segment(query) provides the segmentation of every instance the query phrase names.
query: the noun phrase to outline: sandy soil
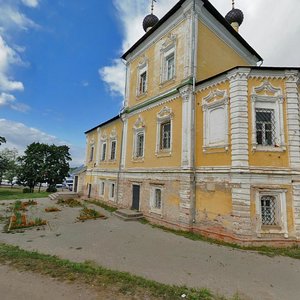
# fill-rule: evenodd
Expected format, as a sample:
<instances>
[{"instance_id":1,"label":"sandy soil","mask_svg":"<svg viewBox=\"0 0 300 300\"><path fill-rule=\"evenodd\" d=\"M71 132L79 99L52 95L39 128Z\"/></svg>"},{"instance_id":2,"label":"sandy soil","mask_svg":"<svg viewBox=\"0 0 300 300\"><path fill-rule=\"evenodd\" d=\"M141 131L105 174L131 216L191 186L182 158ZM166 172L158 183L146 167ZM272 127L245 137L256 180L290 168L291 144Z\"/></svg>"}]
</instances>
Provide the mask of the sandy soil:
<instances>
[{"instance_id":1,"label":"sandy soil","mask_svg":"<svg viewBox=\"0 0 300 300\"><path fill-rule=\"evenodd\" d=\"M52 254L75 261L92 260L103 266L111 269L125 271L164 283L180 285L184 284L191 287L206 287L219 294L231 296L238 291L245 299L277 299L300 300L300 260L283 257L276 257L272 258L254 253L229 248L198 241L194 241L136 222L124 222L97 207L99 211L103 212L108 216L107 220L93 220L82 223L74 221L79 213L79 209L66 207L60 212L47 214L43 211L45 207L56 204L48 199L40 199L37 207L33 208L32 215L38 216L48 220L50 226L46 226L41 230L33 229L14 234L0 233L0 242L16 245L28 250L37 250L43 253ZM5 205L0 205L0 214L5 215Z\"/></svg>"}]
</instances>

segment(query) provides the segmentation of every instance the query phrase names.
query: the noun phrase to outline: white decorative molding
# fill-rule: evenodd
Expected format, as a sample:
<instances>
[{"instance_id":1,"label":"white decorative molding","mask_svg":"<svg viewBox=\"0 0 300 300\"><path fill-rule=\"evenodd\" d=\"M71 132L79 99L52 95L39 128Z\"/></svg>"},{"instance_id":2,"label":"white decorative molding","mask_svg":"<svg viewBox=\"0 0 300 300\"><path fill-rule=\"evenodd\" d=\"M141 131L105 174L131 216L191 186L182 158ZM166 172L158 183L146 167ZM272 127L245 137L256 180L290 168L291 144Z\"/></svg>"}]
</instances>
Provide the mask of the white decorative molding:
<instances>
[{"instance_id":1,"label":"white decorative molding","mask_svg":"<svg viewBox=\"0 0 300 300\"><path fill-rule=\"evenodd\" d=\"M251 69L247 68L239 68L235 69L228 73L228 78L230 81L230 110L231 132L231 141L232 167L239 168L248 168L249 164L248 143L248 125L249 127L248 118L248 75Z\"/></svg>"},{"instance_id":2,"label":"white decorative molding","mask_svg":"<svg viewBox=\"0 0 300 300\"><path fill-rule=\"evenodd\" d=\"M287 190L281 189L266 189L263 188L255 190L255 196L256 218L256 233L259 238L264 234L283 234L285 238L288 238L287 216L286 203L286 194ZM261 214L261 196L274 196L276 203L276 220L279 224L276 226L268 226L268 228L263 228Z\"/></svg>"},{"instance_id":3,"label":"white decorative molding","mask_svg":"<svg viewBox=\"0 0 300 300\"><path fill-rule=\"evenodd\" d=\"M169 33L166 37L164 43L163 43L161 48L160 51L163 52L164 52L175 46L177 39L177 35L172 33Z\"/></svg>"},{"instance_id":4,"label":"white decorative molding","mask_svg":"<svg viewBox=\"0 0 300 300\"><path fill-rule=\"evenodd\" d=\"M110 135L110 139L116 139L117 137L117 132L115 126L111 131Z\"/></svg>"},{"instance_id":5,"label":"white decorative molding","mask_svg":"<svg viewBox=\"0 0 300 300\"><path fill-rule=\"evenodd\" d=\"M192 168L193 163L194 135L194 99L193 90L191 86L186 86L180 89L180 93L182 98L182 142L181 167L184 169L188 169Z\"/></svg>"},{"instance_id":6,"label":"white decorative molding","mask_svg":"<svg viewBox=\"0 0 300 300\"><path fill-rule=\"evenodd\" d=\"M284 130L284 123L283 102L284 100L282 90L281 88L275 87L267 80L265 79L261 85L256 87L253 87L251 97L252 123L252 129L251 142L253 151L284 151L286 150ZM275 125L275 145L271 146L265 146L257 144L256 133L256 108L263 109L270 109L274 111Z\"/></svg>"},{"instance_id":7,"label":"white decorative molding","mask_svg":"<svg viewBox=\"0 0 300 300\"><path fill-rule=\"evenodd\" d=\"M122 150L120 166L123 170L125 169L127 149L127 143L128 125L128 120L126 115L122 115L123 127L122 143L122 147L121 152Z\"/></svg>"},{"instance_id":8,"label":"white decorative molding","mask_svg":"<svg viewBox=\"0 0 300 300\"><path fill-rule=\"evenodd\" d=\"M227 151L229 146L228 137L229 133L228 126L228 96L226 90L219 90L217 89L210 92L207 96L202 99L203 121L203 152L207 151L207 149L212 148L225 148ZM217 127L216 130L213 130L217 124L222 123L222 119L224 124L219 124L222 126ZM216 120L212 116L217 114L219 118Z\"/></svg>"},{"instance_id":9,"label":"white decorative molding","mask_svg":"<svg viewBox=\"0 0 300 300\"><path fill-rule=\"evenodd\" d=\"M135 123L134 124L134 129L140 129L145 127L145 124L143 118L139 115Z\"/></svg>"},{"instance_id":10,"label":"white decorative molding","mask_svg":"<svg viewBox=\"0 0 300 300\"><path fill-rule=\"evenodd\" d=\"M287 116L288 131L289 151L290 164L291 168L296 169L300 169L300 127L299 104L300 99L298 87L299 77L299 73L296 71L286 71L286 79L285 84L286 88Z\"/></svg>"},{"instance_id":11,"label":"white decorative molding","mask_svg":"<svg viewBox=\"0 0 300 300\"><path fill-rule=\"evenodd\" d=\"M161 154L171 154L172 150L173 134L173 121L174 113L173 113L171 108L164 106L157 114L157 121L156 140L156 149L155 153L157 157ZM170 121L170 148L167 150L162 150L161 147L161 126L164 122L168 122L166 121Z\"/></svg>"},{"instance_id":12,"label":"white decorative molding","mask_svg":"<svg viewBox=\"0 0 300 300\"><path fill-rule=\"evenodd\" d=\"M108 137L106 130L105 130L101 133L100 139L101 141L105 141L109 138Z\"/></svg>"},{"instance_id":13,"label":"white decorative molding","mask_svg":"<svg viewBox=\"0 0 300 300\"><path fill-rule=\"evenodd\" d=\"M294 223L296 235L299 240L300 240L300 183L299 181L292 184L293 190L293 199L294 217Z\"/></svg>"}]
</instances>

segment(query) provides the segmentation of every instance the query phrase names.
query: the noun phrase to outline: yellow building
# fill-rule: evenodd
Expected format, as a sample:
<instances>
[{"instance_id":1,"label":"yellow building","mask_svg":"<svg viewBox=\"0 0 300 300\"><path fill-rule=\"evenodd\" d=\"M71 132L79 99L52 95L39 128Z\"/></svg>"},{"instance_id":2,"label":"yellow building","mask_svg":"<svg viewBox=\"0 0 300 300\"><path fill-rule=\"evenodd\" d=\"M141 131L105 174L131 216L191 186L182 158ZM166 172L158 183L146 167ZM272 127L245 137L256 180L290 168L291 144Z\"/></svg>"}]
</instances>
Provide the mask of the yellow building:
<instances>
[{"instance_id":1,"label":"yellow building","mask_svg":"<svg viewBox=\"0 0 300 300\"><path fill-rule=\"evenodd\" d=\"M86 132L87 144L86 171L84 181L80 189L83 194L119 207L136 209L152 222L175 228L193 231L217 238L243 243L272 244L300 243L300 141L299 102L299 68L287 68L257 67L263 60L255 51L237 32L243 20L243 13L234 7L225 18L206 0L181 0L159 21L152 13L144 19L145 35L132 46L122 57L126 62L126 92L122 113Z\"/></svg>"}]
</instances>

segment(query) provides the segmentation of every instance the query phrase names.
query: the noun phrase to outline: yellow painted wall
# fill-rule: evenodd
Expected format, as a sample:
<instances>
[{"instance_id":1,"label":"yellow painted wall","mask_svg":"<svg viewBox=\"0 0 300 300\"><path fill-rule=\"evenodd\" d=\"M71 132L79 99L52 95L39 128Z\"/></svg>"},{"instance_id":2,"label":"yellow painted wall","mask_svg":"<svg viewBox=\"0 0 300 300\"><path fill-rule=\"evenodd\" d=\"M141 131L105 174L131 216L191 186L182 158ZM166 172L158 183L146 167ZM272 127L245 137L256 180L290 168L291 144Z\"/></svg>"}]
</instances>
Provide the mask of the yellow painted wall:
<instances>
[{"instance_id":1,"label":"yellow painted wall","mask_svg":"<svg viewBox=\"0 0 300 300\"><path fill-rule=\"evenodd\" d=\"M184 20L159 40L153 44L130 63L130 77L129 100L128 106L131 107L145 101L150 98L154 97L171 89L178 85L182 80L184 76L184 60L186 25L187 20ZM162 45L168 38L169 33L170 34L176 35L176 48L175 79L161 84L160 76L161 72L161 53ZM137 96L138 72L138 68L139 64L145 56L148 60L147 85L147 93L141 96Z\"/></svg>"},{"instance_id":2,"label":"yellow painted wall","mask_svg":"<svg viewBox=\"0 0 300 300\"><path fill-rule=\"evenodd\" d=\"M264 79L256 79L250 78L248 81L248 106L249 130L248 132L249 136L249 166L268 167L289 167L288 146L288 133L287 129L286 108L286 101L284 101L283 106L284 125L285 131L285 143L287 147L287 150L283 152L272 152L252 151L252 115L251 100L251 96L254 87L258 87L262 84ZM269 82L275 87L280 87L283 91L285 90L284 83L283 79L270 79ZM267 95L271 95L269 92ZM262 96L264 93L262 91Z\"/></svg>"},{"instance_id":3,"label":"yellow painted wall","mask_svg":"<svg viewBox=\"0 0 300 300\"><path fill-rule=\"evenodd\" d=\"M181 164L181 154L182 118L182 106L181 99L175 99L177 100L153 108L136 115L132 116L128 120L128 126L126 158L126 168L152 168L175 167L179 167ZM172 123L172 151L171 156L155 156L156 144L157 122L157 113L165 106L171 108L174 115ZM134 125L139 116L141 116L145 124L145 139L144 160L133 160L133 147Z\"/></svg>"},{"instance_id":4,"label":"yellow painted wall","mask_svg":"<svg viewBox=\"0 0 300 300\"><path fill-rule=\"evenodd\" d=\"M123 123L120 118L106 125L101 127L101 136L105 130L107 137L107 141L106 159L105 161L101 161L101 153L102 149L100 144L98 147L99 155L99 164L96 166L98 167L106 169L118 169L119 167L120 159L121 147L122 133ZM116 160L110 160L111 152L111 142L110 135L115 128L117 135L116 141L117 140L116 156ZM100 143L101 144L101 140Z\"/></svg>"},{"instance_id":5,"label":"yellow painted wall","mask_svg":"<svg viewBox=\"0 0 300 300\"><path fill-rule=\"evenodd\" d=\"M197 58L198 62L197 69L197 80L200 81L215 75L236 66L245 66L249 65L243 58L223 41L212 31L200 21L198 23L198 53Z\"/></svg>"},{"instance_id":6,"label":"yellow painted wall","mask_svg":"<svg viewBox=\"0 0 300 300\"><path fill-rule=\"evenodd\" d=\"M196 208L197 222L202 221L216 221L218 218L220 223L224 226L230 227L231 219L230 217L232 213L232 201L231 190L223 188L218 188L218 184L216 184L216 190L211 192L206 190L205 187L196 187Z\"/></svg>"},{"instance_id":7,"label":"yellow painted wall","mask_svg":"<svg viewBox=\"0 0 300 300\"><path fill-rule=\"evenodd\" d=\"M203 152L203 142L204 144L203 135L203 118L204 114L202 108L202 99L208 95L212 92L217 89L222 90L227 90L227 95L229 95L229 82L219 84L214 87L198 93L196 95L196 103L195 101L196 107L196 128L195 132L196 138L195 149L196 157L195 161L196 167L209 166L231 166L231 146L227 151L223 148L213 148L209 149L205 152ZM230 134L230 107L228 104L228 133ZM229 137L228 141L230 145L230 135Z\"/></svg>"}]
</instances>

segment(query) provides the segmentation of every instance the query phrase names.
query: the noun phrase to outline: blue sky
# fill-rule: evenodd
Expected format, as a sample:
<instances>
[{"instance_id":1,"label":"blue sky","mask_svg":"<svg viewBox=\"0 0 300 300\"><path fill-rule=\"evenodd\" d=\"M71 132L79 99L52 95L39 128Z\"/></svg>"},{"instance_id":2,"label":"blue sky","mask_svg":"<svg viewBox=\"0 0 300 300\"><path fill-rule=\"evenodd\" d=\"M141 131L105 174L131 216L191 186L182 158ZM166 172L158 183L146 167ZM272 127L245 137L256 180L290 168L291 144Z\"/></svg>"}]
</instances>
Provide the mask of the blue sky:
<instances>
[{"instance_id":1,"label":"blue sky","mask_svg":"<svg viewBox=\"0 0 300 300\"><path fill-rule=\"evenodd\" d=\"M70 145L73 158L73 166L83 163L85 144L84 131L117 114L120 110L123 97L124 65L118 57L143 34L141 23L144 16L149 13L151 1L142 0L0 0L0 135L7 137L7 147L16 147L21 153L27 145L34 141ZM300 28L297 13L300 9L299 0L285 0L285 7L279 4L283 1L265 0L255 0L249 1L237 0L235 5L244 11L245 19L240 32L245 38L265 59L265 65L300 65L298 52ZM161 17L178 1L174 0L158 0L155 9L156 14ZM212 0L211 2L224 16L231 7L231 0ZM264 12L271 6L274 10L267 17Z\"/></svg>"}]
</instances>

